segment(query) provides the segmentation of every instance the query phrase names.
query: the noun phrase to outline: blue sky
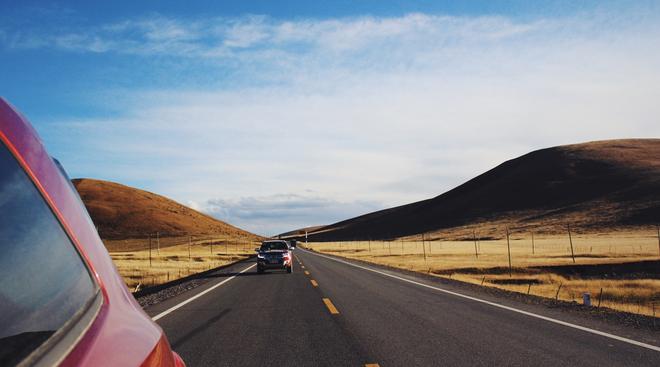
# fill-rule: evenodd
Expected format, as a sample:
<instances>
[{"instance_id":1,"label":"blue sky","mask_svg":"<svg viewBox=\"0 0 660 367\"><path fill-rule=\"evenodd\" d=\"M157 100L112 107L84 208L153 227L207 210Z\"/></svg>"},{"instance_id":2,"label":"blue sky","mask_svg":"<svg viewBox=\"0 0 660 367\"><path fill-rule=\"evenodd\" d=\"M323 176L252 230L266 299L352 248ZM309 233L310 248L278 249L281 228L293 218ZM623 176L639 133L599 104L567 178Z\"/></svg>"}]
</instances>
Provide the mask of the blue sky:
<instances>
[{"instance_id":1,"label":"blue sky","mask_svg":"<svg viewBox=\"0 0 660 367\"><path fill-rule=\"evenodd\" d=\"M524 1L199 1L186 5L179 1L148 2L24 1L4 6L0 19L0 94L20 109L34 124L52 154L60 159L73 177L92 177L116 181L160 193L240 226L267 235L302 226L329 223L374 210L435 196L507 159L542 147L600 139L659 136L660 44L659 1L622 2Z\"/></svg>"}]
</instances>

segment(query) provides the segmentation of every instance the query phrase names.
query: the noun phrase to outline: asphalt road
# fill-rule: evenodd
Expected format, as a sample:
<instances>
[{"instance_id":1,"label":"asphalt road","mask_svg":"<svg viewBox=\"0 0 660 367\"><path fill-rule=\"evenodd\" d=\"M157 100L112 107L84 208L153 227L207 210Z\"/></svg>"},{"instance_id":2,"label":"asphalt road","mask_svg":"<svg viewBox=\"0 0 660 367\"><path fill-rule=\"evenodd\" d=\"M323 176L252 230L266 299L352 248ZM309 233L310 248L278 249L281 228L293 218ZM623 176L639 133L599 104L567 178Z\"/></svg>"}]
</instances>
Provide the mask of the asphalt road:
<instances>
[{"instance_id":1,"label":"asphalt road","mask_svg":"<svg viewBox=\"0 0 660 367\"><path fill-rule=\"evenodd\" d=\"M164 329L173 347L190 366L363 366L371 364L388 366L660 366L660 337L657 332L638 330L580 317L542 306L529 305L475 291L469 291L424 278L355 263L347 263L298 249L293 274L274 272L257 276L253 261L243 262L212 275L214 279L204 285L145 309Z\"/></svg>"}]
</instances>

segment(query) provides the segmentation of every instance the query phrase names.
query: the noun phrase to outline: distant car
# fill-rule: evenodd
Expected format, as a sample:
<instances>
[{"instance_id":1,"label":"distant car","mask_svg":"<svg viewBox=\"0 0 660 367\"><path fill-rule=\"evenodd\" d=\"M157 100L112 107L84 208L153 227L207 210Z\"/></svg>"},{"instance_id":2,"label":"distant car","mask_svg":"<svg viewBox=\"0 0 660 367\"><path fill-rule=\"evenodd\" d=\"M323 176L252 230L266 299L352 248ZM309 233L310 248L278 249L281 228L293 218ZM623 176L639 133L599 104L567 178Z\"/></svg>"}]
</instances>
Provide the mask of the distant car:
<instances>
[{"instance_id":1,"label":"distant car","mask_svg":"<svg viewBox=\"0 0 660 367\"><path fill-rule=\"evenodd\" d=\"M256 249L257 253L257 272L262 273L267 269L283 269L292 274L293 269L292 252L293 248L289 246L288 242L284 240L271 240L262 242L261 247Z\"/></svg>"},{"instance_id":2,"label":"distant car","mask_svg":"<svg viewBox=\"0 0 660 367\"><path fill-rule=\"evenodd\" d=\"M150 366L183 367L185 363L171 348L162 330L142 309L132 296L112 262L79 196L59 163L49 156L37 134L28 121L11 107L4 99L0 98L0 366Z\"/></svg>"},{"instance_id":3,"label":"distant car","mask_svg":"<svg viewBox=\"0 0 660 367\"><path fill-rule=\"evenodd\" d=\"M290 248L295 249L297 245L297 240L290 240L289 242L288 240Z\"/></svg>"}]
</instances>

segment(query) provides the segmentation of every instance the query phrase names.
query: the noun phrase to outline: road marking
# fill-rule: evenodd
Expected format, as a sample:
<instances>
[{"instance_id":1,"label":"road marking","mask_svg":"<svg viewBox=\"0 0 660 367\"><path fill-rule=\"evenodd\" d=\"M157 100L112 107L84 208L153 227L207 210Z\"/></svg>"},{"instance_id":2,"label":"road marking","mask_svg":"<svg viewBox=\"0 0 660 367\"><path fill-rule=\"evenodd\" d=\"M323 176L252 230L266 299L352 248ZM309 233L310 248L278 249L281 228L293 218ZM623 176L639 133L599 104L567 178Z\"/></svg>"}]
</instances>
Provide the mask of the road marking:
<instances>
[{"instance_id":1,"label":"road marking","mask_svg":"<svg viewBox=\"0 0 660 367\"><path fill-rule=\"evenodd\" d=\"M230 281L239 275L243 273L256 266L256 264L253 264L244 269L237 274L230 277L202 292L168 309L151 318L156 321L174 311L195 300L217 288Z\"/></svg>"},{"instance_id":2,"label":"road marking","mask_svg":"<svg viewBox=\"0 0 660 367\"><path fill-rule=\"evenodd\" d=\"M301 268L304 269L306 269L304 268L306 267L301 265Z\"/></svg>"},{"instance_id":3,"label":"road marking","mask_svg":"<svg viewBox=\"0 0 660 367\"><path fill-rule=\"evenodd\" d=\"M318 283L313 279L310 280L310 281L313 287L318 287Z\"/></svg>"},{"instance_id":4,"label":"road marking","mask_svg":"<svg viewBox=\"0 0 660 367\"><path fill-rule=\"evenodd\" d=\"M365 364L365 367L380 367L379 364L375 363L370 363L372 364Z\"/></svg>"},{"instance_id":5,"label":"road marking","mask_svg":"<svg viewBox=\"0 0 660 367\"><path fill-rule=\"evenodd\" d=\"M339 314L339 312L329 298L323 298L323 301L331 314Z\"/></svg>"},{"instance_id":6,"label":"road marking","mask_svg":"<svg viewBox=\"0 0 660 367\"><path fill-rule=\"evenodd\" d=\"M304 270L305 275L310 275L310 273L309 272L305 270L305 272Z\"/></svg>"},{"instance_id":7,"label":"road marking","mask_svg":"<svg viewBox=\"0 0 660 367\"><path fill-rule=\"evenodd\" d=\"M308 251L304 251L311 254L351 266L376 273L392 278L409 283L466 299L486 304L492 306L550 322L601 336L659 352L660 352L660 347L642 342L608 333L582 326L526 311L503 305L493 302L451 291L411 280L367 267L362 266L328 256Z\"/></svg>"}]
</instances>

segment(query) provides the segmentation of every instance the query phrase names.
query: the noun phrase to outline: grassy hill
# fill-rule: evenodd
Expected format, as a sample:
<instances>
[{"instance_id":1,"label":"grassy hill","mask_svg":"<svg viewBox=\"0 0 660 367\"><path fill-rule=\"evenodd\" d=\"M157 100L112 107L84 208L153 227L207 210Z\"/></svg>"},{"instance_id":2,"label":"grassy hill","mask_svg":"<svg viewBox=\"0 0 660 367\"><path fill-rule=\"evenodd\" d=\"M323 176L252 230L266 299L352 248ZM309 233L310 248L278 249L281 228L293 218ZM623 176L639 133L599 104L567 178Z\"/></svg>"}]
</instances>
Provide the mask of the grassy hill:
<instances>
[{"instance_id":1,"label":"grassy hill","mask_svg":"<svg viewBox=\"0 0 660 367\"><path fill-rule=\"evenodd\" d=\"M527 228L550 233L564 230L567 222L585 231L598 231L606 228L656 225L660 220L660 138L600 141L542 149L505 162L453 189L433 198L356 217L321 228L311 236L311 241L396 238L431 232L440 232L456 237L469 236L472 232L471 228L480 227L480 234L496 233L500 237L504 225L522 229Z\"/></svg>"},{"instance_id":2,"label":"grassy hill","mask_svg":"<svg viewBox=\"0 0 660 367\"><path fill-rule=\"evenodd\" d=\"M254 238L258 236L238 228L199 212L160 195L112 182L83 178L85 179L74 179L73 182L98 229L100 235L103 239L114 240L134 238L144 238L157 232L162 236L209 235L223 235L231 237Z\"/></svg>"}]
</instances>

